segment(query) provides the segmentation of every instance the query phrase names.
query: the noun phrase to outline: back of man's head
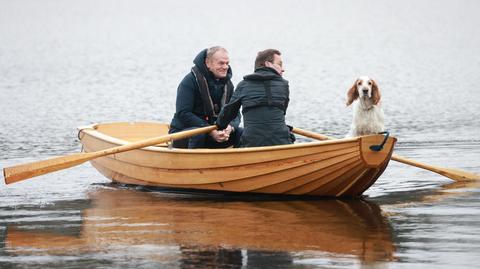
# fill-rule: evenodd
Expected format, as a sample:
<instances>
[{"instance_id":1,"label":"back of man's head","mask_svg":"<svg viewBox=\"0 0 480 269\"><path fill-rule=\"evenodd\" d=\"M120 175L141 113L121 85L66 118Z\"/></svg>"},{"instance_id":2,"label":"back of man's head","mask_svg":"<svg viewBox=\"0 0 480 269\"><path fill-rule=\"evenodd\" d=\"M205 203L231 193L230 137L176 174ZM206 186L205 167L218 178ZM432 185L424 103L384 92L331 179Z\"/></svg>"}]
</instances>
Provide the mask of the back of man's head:
<instances>
[{"instance_id":1,"label":"back of man's head","mask_svg":"<svg viewBox=\"0 0 480 269\"><path fill-rule=\"evenodd\" d=\"M281 54L279 50L275 49L267 49L257 53L257 58L256 56L255 64L254 68L255 70L261 67L265 67L265 62L269 62L273 63L275 54L280 56Z\"/></svg>"}]
</instances>

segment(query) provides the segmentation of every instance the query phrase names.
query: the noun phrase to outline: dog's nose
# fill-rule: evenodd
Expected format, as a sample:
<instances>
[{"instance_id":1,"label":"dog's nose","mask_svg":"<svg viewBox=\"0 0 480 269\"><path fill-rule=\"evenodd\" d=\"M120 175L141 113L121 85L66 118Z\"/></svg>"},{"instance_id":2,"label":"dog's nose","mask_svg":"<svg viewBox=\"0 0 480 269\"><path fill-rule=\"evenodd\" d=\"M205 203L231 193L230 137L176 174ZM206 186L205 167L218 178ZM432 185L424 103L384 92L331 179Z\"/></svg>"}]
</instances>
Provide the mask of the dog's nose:
<instances>
[{"instance_id":1,"label":"dog's nose","mask_svg":"<svg viewBox=\"0 0 480 269\"><path fill-rule=\"evenodd\" d=\"M362 90L364 95L367 95L368 93L368 89L365 88Z\"/></svg>"}]
</instances>

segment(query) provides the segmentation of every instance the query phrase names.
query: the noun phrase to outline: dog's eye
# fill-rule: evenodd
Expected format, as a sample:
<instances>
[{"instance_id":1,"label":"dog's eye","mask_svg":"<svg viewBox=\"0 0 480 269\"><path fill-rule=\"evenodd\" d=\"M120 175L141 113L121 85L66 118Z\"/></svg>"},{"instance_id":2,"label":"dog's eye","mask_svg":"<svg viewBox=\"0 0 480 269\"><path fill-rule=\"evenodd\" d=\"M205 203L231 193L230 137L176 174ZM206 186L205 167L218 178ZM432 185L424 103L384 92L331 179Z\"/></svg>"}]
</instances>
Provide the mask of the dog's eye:
<instances>
[{"instance_id":1,"label":"dog's eye","mask_svg":"<svg viewBox=\"0 0 480 269\"><path fill-rule=\"evenodd\" d=\"M368 85L372 85L372 82L370 81L368 81Z\"/></svg>"}]
</instances>

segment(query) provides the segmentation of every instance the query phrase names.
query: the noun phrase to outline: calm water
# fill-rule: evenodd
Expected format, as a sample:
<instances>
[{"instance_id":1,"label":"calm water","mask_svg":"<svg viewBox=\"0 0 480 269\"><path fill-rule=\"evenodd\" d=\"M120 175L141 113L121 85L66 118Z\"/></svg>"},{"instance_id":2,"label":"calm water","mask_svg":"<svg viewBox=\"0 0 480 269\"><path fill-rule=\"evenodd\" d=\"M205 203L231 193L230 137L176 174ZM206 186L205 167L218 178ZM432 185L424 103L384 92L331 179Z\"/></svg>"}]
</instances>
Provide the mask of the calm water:
<instances>
[{"instance_id":1,"label":"calm water","mask_svg":"<svg viewBox=\"0 0 480 269\"><path fill-rule=\"evenodd\" d=\"M282 51L291 91L291 102L287 118L292 125L334 136L343 136L348 132L352 110L344 106L346 92L357 76L366 74L376 79L382 91L387 128L399 139L397 154L427 163L480 173L480 92L477 85L480 80L480 2L463 0L348 1L344 0L298 1L121 1L0 0L0 168L12 165L80 151L76 127L95 122L149 120L169 122L173 111L177 84L187 72L196 53L205 47L221 44L229 48L235 83L251 71L256 51L274 46ZM6 186L0 186L0 268L222 268L477 268L480 257L480 182L457 183L431 172L392 162L385 173L367 192L365 199L347 200L294 201L233 200L195 197L154 192L112 185L88 164Z\"/></svg>"}]
</instances>

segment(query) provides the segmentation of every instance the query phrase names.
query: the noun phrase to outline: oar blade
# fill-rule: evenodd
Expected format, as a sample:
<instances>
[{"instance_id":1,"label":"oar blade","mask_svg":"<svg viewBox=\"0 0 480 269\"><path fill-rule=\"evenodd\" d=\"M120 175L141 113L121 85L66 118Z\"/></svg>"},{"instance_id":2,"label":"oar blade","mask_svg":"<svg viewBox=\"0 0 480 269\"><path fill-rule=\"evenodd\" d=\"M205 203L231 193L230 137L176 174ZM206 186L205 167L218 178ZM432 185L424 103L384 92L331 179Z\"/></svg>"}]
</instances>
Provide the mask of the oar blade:
<instances>
[{"instance_id":1,"label":"oar blade","mask_svg":"<svg viewBox=\"0 0 480 269\"><path fill-rule=\"evenodd\" d=\"M34 162L13 166L4 168L3 171L4 173L5 183L9 184L23 180L52 172L71 167L78 165L93 158L90 153L77 153L67 156L55 157L50 159Z\"/></svg>"},{"instance_id":2,"label":"oar blade","mask_svg":"<svg viewBox=\"0 0 480 269\"><path fill-rule=\"evenodd\" d=\"M463 170L441 167L427 164L423 163L410 159L394 154L393 153L392 160L393 160L407 164L434 172L449 178L456 181L480 180L480 175L469 172Z\"/></svg>"},{"instance_id":3,"label":"oar blade","mask_svg":"<svg viewBox=\"0 0 480 269\"><path fill-rule=\"evenodd\" d=\"M438 173L457 181L463 181L480 180L480 175L461 170L456 169L452 169L448 168L449 169L444 169L438 172Z\"/></svg>"}]
</instances>

